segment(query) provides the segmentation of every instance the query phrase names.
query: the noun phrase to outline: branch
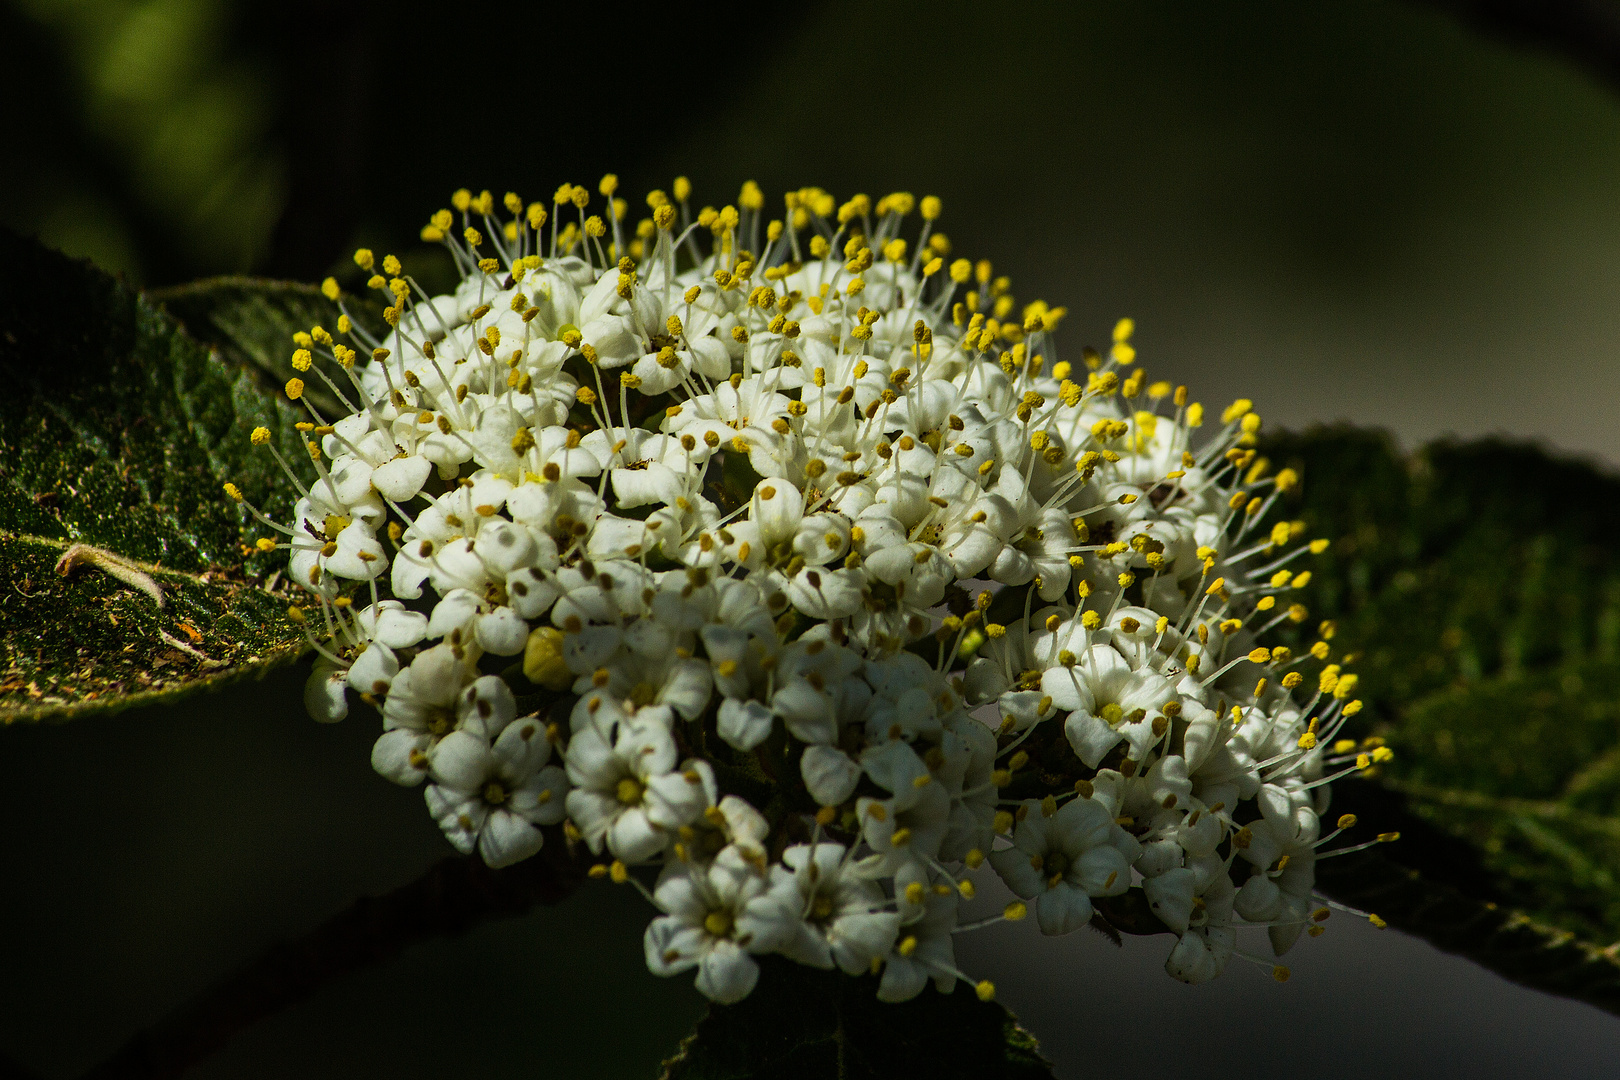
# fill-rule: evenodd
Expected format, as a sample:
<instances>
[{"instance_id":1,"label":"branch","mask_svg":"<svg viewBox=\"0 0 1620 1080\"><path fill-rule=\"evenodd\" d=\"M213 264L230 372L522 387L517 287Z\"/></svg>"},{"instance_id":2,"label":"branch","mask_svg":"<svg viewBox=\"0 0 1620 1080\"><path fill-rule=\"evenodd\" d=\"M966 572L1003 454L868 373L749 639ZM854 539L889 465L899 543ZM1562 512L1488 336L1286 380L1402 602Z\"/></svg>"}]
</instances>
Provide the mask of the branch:
<instances>
[{"instance_id":1,"label":"branch","mask_svg":"<svg viewBox=\"0 0 1620 1080\"><path fill-rule=\"evenodd\" d=\"M1538 47L1580 67L1606 83L1611 90L1620 91L1620 8L1594 0L1419 0L1423 5L1447 12L1483 34L1520 46Z\"/></svg>"},{"instance_id":2,"label":"branch","mask_svg":"<svg viewBox=\"0 0 1620 1080\"><path fill-rule=\"evenodd\" d=\"M262 957L182 1005L167 1017L131 1038L114 1054L84 1074L85 1080L149 1080L177 1077L224 1046L232 1036L284 1008L304 1000L349 973L390 960L415 941L462 934L485 921L524 914L537 904L554 904L568 897L583 880L582 869L571 860L560 832L548 829L548 843L539 855L503 870L491 870L475 857L449 857L434 865L423 877L380 898L364 898L300 939L275 946Z\"/></svg>"}]
</instances>

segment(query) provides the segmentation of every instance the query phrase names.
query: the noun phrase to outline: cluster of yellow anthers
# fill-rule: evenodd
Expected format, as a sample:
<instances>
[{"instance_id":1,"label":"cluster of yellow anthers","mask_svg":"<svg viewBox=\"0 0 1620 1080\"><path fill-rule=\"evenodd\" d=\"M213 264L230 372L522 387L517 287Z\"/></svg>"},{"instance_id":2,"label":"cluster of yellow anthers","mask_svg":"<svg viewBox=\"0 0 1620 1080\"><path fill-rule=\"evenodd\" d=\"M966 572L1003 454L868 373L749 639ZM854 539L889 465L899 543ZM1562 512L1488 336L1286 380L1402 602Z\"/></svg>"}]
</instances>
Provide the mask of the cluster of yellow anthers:
<instances>
[{"instance_id":1,"label":"cluster of yellow anthers","mask_svg":"<svg viewBox=\"0 0 1620 1080\"><path fill-rule=\"evenodd\" d=\"M896 1001L957 979L952 932L1033 912L1043 933L1071 933L1138 889L1176 941L1166 965L1174 977L1201 982L1222 971L1244 928L1265 928L1278 955L1328 914L1313 890L1318 850L1355 822L1321 835L1331 779L1389 756L1340 736L1360 705L1326 623L1309 650L1262 644L1273 627L1306 623L1297 558L1324 549L1295 522L1261 525L1299 477L1257 456L1258 415L1238 400L1198 439L1204 408L1138 369L1129 319L1115 327L1110 350L1056 359L1060 307L1018 303L988 263L953 258L937 199L791 192L778 219L752 183L731 207L692 209L686 181L647 196L648 215L633 223L611 175L597 191L564 184L547 205L460 191L421 233L447 250L462 276L454 292L428 296L394 256L355 255L385 309L374 333L331 279L324 291L345 309L336 329L297 335L288 397L305 404L316 472L280 542L321 613L307 622L321 658L307 698L318 718L341 718L351 690L383 712L374 766L399 784L424 784L429 807L455 845L500 866L534 854L549 824L600 857L598 873L643 888L661 912L646 932L647 963L662 974L695 968L704 993L729 1002L751 990L760 951L880 977L880 996ZM986 862L1019 899L988 915L969 914ZM325 418L303 391L308 376L322 379L343 415ZM632 869L662 866L651 890Z\"/></svg>"}]
</instances>

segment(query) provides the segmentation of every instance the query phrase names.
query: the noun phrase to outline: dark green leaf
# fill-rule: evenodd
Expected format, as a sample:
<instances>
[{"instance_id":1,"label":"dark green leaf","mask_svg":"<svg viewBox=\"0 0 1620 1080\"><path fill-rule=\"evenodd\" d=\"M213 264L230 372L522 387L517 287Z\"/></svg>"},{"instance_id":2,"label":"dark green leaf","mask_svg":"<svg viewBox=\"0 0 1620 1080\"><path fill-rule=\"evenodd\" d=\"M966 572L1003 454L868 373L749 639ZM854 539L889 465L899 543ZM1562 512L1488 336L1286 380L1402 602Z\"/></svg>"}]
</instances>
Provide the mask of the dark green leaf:
<instances>
[{"instance_id":1,"label":"dark green leaf","mask_svg":"<svg viewBox=\"0 0 1620 1080\"><path fill-rule=\"evenodd\" d=\"M194 339L218 349L227 360L261 371L269 385L281 386L296 373L289 362L294 349L293 334L316 326L335 327L341 313L313 284L238 277L219 277L146 293L147 299L162 306ZM348 412L321 379L305 377L307 395L324 416L335 417ZM348 386L346 376L331 362L321 362L321 370L341 387Z\"/></svg>"},{"instance_id":2,"label":"dark green leaf","mask_svg":"<svg viewBox=\"0 0 1620 1080\"><path fill-rule=\"evenodd\" d=\"M295 492L265 448L249 446L250 429L263 425L273 433L273 443L295 468L310 469L290 406L276 399L254 375L196 343L144 297L90 266L0 231L0 369L8 390L0 403L0 712L5 722L82 714L149 702L266 669L301 653L302 637L284 617L286 602L262 587L281 556L252 554L244 545L264 532L221 489L232 479L268 512L288 518ZM123 566L154 581L165 595L165 607L103 566ZM74 544L107 553L80 560L65 577L54 568Z\"/></svg>"},{"instance_id":3,"label":"dark green leaf","mask_svg":"<svg viewBox=\"0 0 1620 1080\"><path fill-rule=\"evenodd\" d=\"M1321 882L1345 900L1371 906L1391 922L1535 986L1620 1008L1620 965L1608 946L1620 937L1620 593L1620 481L1588 465L1555 459L1536 449L1494 441L1437 444L1405 459L1378 435L1339 430L1274 439L1268 453L1305 473L1304 491L1292 511L1334 544L1313 566L1314 579L1300 597L1313 611L1302 632L1335 619L1334 654L1357 653L1358 693L1367 703L1357 735L1383 735L1398 756L1367 779L1336 784L1336 806L1362 815L1361 831L1401 831L1402 841L1321 865Z\"/></svg>"},{"instance_id":4,"label":"dark green leaf","mask_svg":"<svg viewBox=\"0 0 1620 1080\"><path fill-rule=\"evenodd\" d=\"M878 980L815 970L778 958L763 958L761 978L753 993L736 1006L713 1005L663 1069L662 1080L890 1080L914 1077L972 1076L978 1080L1051 1080L1051 1066L1040 1054L1035 1040L1002 1005L980 1002L971 986L959 983L953 995L939 995L931 986L911 1001L897 1004L879 1002L875 996Z\"/></svg>"}]
</instances>

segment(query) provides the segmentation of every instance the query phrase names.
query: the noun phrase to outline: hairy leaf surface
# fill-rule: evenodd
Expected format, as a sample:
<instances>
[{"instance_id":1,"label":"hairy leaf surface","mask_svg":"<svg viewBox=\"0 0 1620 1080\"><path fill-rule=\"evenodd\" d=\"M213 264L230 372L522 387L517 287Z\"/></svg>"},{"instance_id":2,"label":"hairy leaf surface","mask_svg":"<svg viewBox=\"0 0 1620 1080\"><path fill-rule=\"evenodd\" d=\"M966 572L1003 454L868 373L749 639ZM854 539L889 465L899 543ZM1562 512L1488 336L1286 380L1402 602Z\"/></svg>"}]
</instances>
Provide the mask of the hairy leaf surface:
<instances>
[{"instance_id":1,"label":"hairy leaf surface","mask_svg":"<svg viewBox=\"0 0 1620 1080\"><path fill-rule=\"evenodd\" d=\"M1335 620L1334 658L1356 653L1357 695L1367 701L1356 735L1385 737L1398 756L1366 779L1335 784L1335 810L1361 814L1360 834L1399 830L1404 838L1368 853L1321 863L1320 881L1343 899L1364 904L1398 925L1533 985L1620 1009L1620 968L1611 944L1620 941L1620 549L1620 480L1594 467L1507 442L1439 443L1404 458L1381 435L1338 429L1273 439L1268 451L1276 464L1300 467L1306 484L1290 511L1333 542L1299 597L1312 609L1298 643L1309 646L1322 618Z\"/></svg>"},{"instance_id":2,"label":"hairy leaf surface","mask_svg":"<svg viewBox=\"0 0 1620 1080\"><path fill-rule=\"evenodd\" d=\"M7 722L79 715L163 699L256 672L300 654L303 636L283 617L287 601L264 587L284 556L255 554L250 542L266 531L221 492L230 479L270 514L290 518L293 488L266 448L249 446L249 431L263 425L291 467L311 472L293 411L257 375L198 344L146 298L96 269L8 233L0 233L0 365L8 390L0 402L0 669L0 716ZM161 610L142 579L155 583L165 599ZM81 546L58 573L57 564L76 544Z\"/></svg>"}]
</instances>

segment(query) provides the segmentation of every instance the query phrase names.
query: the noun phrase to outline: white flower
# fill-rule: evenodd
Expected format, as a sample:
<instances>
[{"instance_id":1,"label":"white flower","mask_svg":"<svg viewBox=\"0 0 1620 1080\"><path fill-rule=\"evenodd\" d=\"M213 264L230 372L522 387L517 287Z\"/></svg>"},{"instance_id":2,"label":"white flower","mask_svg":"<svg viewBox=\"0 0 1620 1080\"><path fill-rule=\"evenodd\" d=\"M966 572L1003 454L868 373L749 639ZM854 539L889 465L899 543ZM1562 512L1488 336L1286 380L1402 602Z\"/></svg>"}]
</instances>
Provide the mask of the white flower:
<instances>
[{"instance_id":1,"label":"white flower","mask_svg":"<svg viewBox=\"0 0 1620 1080\"><path fill-rule=\"evenodd\" d=\"M794 933L778 947L782 953L801 963L822 968L838 967L847 974L858 975L869 971L873 960L888 954L895 942L901 916L884 909L888 902L873 882L854 871L846 849L840 844L792 845L782 853L783 866L772 867L772 886L787 885L785 896L793 921Z\"/></svg>"},{"instance_id":2,"label":"white flower","mask_svg":"<svg viewBox=\"0 0 1620 1080\"><path fill-rule=\"evenodd\" d=\"M939 994L950 994L955 987L956 973L953 933L958 923L958 900L956 890L948 887L942 891L934 889L931 877L913 867L895 877L896 895L904 896L909 888L914 887L920 900L902 906L902 923L894 948L885 959L877 997L884 1002L907 1001L921 993L931 977Z\"/></svg>"},{"instance_id":3,"label":"white flower","mask_svg":"<svg viewBox=\"0 0 1620 1080\"><path fill-rule=\"evenodd\" d=\"M760 950L855 974L881 966L884 1001L955 985L952 936L967 872L987 858L1053 934L1091 919L1093 898L1136 888L1176 939L1166 970L1190 982L1214 977L1232 953L1240 919L1266 925L1280 954L1307 924L1328 769L1358 759L1335 751L1355 682L1324 639L1298 655L1265 639L1272 625L1309 618L1285 593L1306 584L1301 525L1267 516L1297 475L1268 476L1251 403L1236 401L1202 439L1204 407L1138 368L1126 319L1107 353L1060 361L1053 334L1063 309L1014 301L1003 281L951 253L927 199L921 236L901 235L912 195L837 200L817 188L791 193L783 219L767 223L758 188L692 219L682 181L631 231L620 206L589 216L587 188L560 188L551 233L539 231L543 205L463 191L423 230L464 274L449 294L421 300L399 260L355 253L391 314L380 341L344 317L345 345L319 326L297 335L293 367L348 371L359 402L319 431L318 483L297 493L291 528L243 507L285 537L290 576L321 606L308 708L328 722L346 714L349 688L384 712L373 764L397 783L429 782L425 800L454 845L498 866L533 853L543 824L563 822L623 881L626 863L657 863L661 916L647 932L648 964L663 974L696 966L704 993L731 1002L752 988ZM518 711L503 670L551 717L574 693L563 763L548 760L560 730ZM1009 822L1001 794L1034 795Z\"/></svg>"},{"instance_id":4,"label":"white flower","mask_svg":"<svg viewBox=\"0 0 1620 1080\"><path fill-rule=\"evenodd\" d=\"M542 845L543 837L537 826L558 824L563 818L568 781L562 769L549 765L550 744L542 725L533 717L507 724L491 741L467 730L453 732L441 742L432 758L432 780L425 793L429 809L456 848L466 854L476 850L491 867L507 866L535 854Z\"/></svg>"},{"instance_id":5,"label":"white flower","mask_svg":"<svg viewBox=\"0 0 1620 1080\"><path fill-rule=\"evenodd\" d=\"M592 722L575 732L566 753L568 775L576 788L567 795L567 811L594 853L605 845L614 856L628 863L644 862L659 854L666 845L667 833L699 817L707 804L703 781L707 762L689 762L676 771L677 748L666 724L646 714L621 722L611 734Z\"/></svg>"},{"instance_id":6,"label":"white flower","mask_svg":"<svg viewBox=\"0 0 1620 1080\"><path fill-rule=\"evenodd\" d=\"M702 816L678 832L682 839L671 844L675 862L666 860L666 873L674 872L678 864L690 861L707 863L728 847L755 867L767 864L765 846L770 834L770 825L755 808L739 796L726 795L704 810ZM712 803L717 791L709 789L707 793Z\"/></svg>"},{"instance_id":7,"label":"white flower","mask_svg":"<svg viewBox=\"0 0 1620 1080\"><path fill-rule=\"evenodd\" d=\"M440 548L463 538L475 539L485 523L495 523L496 514L513 491L512 483L489 471L480 471L466 483L441 496L420 512L401 537L399 551L392 564L391 583L394 594L407 600L421 596L421 585L436 571L454 587L480 588L486 574L481 560L473 553L470 542L458 547L459 560L440 567L437 556ZM472 575L473 581L456 580L463 574Z\"/></svg>"},{"instance_id":8,"label":"white flower","mask_svg":"<svg viewBox=\"0 0 1620 1080\"><path fill-rule=\"evenodd\" d=\"M667 706L686 719L694 719L703 713L711 697L711 671L709 665L682 654L684 650L675 643L676 634L644 633L637 632L663 630L655 619L645 618L635 622L626 630L624 650L588 676L581 675L578 684L601 685L602 673L606 676L605 689L610 696L632 702L636 707Z\"/></svg>"},{"instance_id":9,"label":"white flower","mask_svg":"<svg viewBox=\"0 0 1620 1080\"><path fill-rule=\"evenodd\" d=\"M1150 668L1136 668L1111 645L1095 645L1088 649L1072 664L1064 663L1045 671L1040 687L1058 709L1071 711L1064 727L1070 743L1080 759L1093 768L1120 741L1128 742L1131 759L1141 761L1162 735L1168 723L1162 706L1179 700L1176 684Z\"/></svg>"},{"instance_id":10,"label":"white flower","mask_svg":"<svg viewBox=\"0 0 1620 1080\"><path fill-rule=\"evenodd\" d=\"M934 781L924 762L908 744L894 740L869 749L862 754L861 767L874 782L893 793L889 799L860 798L856 806L864 838L874 853L863 861L863 870L875 873L891 873L909 861L926 861L936 856L949 826L950 797L942 785Z\"/></svg>"},{"instance_id":11,"label":"white flower","mask_svg":"<svg viewBox=\"0 0 1620 1080\"><path fill-rule=\"evenodd\" d=\"M350 671L324 656L319 656L315 661L310 675L306 681L304 691L304 701L306 710L313 719L323 723L334 723L346 718L348 711L346 692Z\"/></svg>"},{"instance_id":12,"label":"white flower","mask_svg":"<svg viewBox=\"0 0 1620 1080\"><path fill-rule=\"evenodd\" d=\"M380 642L374 641L365 645L347 670L347 684L373 704L388 694L399 669L398 658L393 650Z\"/></svg>"},{"instance_id":13,"label":"white flower","mask_svg":"<svg viewBox=\"0 0 1620 1080\"><path fill-rule=\"evenodd\" d=\"M1195 869L1195 892L1203 902L1202 909L1191 918L1194 924L1182 933L1166 962L1166 973L1182 981L1195 984L1209 981L1220 973L1236 948L1236 933L1232 923L1236 892L1223 862L1212 856Z\"/></svg>"},{"instance_id":14,"label":"white flower","mask_svg":"<svg viewBox=\"0 0 1620 1080\"><path fill-rule=\"evenodd\" d=\"M1264 817L1249 824L1247 843L1239 852L1254 870L1235 897L1235 911L1250 921L1270 924L1268 931L1274 952L1280 956L1291 948L1308 924L1309 913L1317 906L1313 900L1316 842L1321 827L1310 793L1296 782L1284 787L1269 784L1262 788L1257 800Z\"/></svg>"},{"instance_id":15,"label":"white flower","mask_svg":"<svg viewBox=\"0 0 1620 1080\"><path fill-rule=\"evenodd\" d=\"M383 708L385 732L373 746L372 765L380 774L397 783L411 786L424 780L431 763L430 753L440 740L465 723L481 730L490 719L504 725L516 711L510 692L496 677L482 678L463 695L461 691L469 676L465 662L450 645L437 645L418 654L409 667L395 677Z\"/></svg>"},{"instance_id":16,"label":"white flower","mask_svg":"<svg viewBox=\"0 0 1620 1080\"><path fill-rule=\"evenodd\" d=\"M772 951L785 940L790 927L779 905L767 892L767 880L753 864L729 848L707 866L689 865L685 873L673 874L660 883L654 895L664 915L651 921L643 938L647 965L654 974L669 976L698 967L697 989L712 1000L723 1004L739 1001L750 993L758 979L758 965L749 954Z\"/></svg>"},{"instance_id":17,"label":"white flower","mask_svg":"<svg viewBox=\"0 0 1620 1080\"><path fill-rule=\"evenodd\" d=\"M366 639L383 645L392 650L407 649L420 643L427 635L427 618L417 612L409 611L398 600L385 600L358 611L355 623Z\"/></svg>"},{"instance_id":18,"label":"white flower","mask_svg":"<svg viewBox=\"0 0 1620 1080\"><path fill-rule=\"evenodd\" d=\"M737 749L750 750L766 739L779 716L792 736L811 744L832 744L838 737L838 701L860 666L860 658L849 650L816 638L781 647L773 626L768 635L749 634L731 625L710 625L701 634L715 672L715 684L724 696L718 715L718 734Z\"/></svg>"},{"instance_id":19,"label":"white flower","mask_svg":"<svg viewBox=\"0 0 1620 1080\"><path fill-rule=\"evenodd\" d=\"M787 419L792 401L775 391L774 385L761 376L747 376L734 387L729 382L720 384L713 393L695 397L680 406L678 412L665 421L664 430L672 435L690 434L699 439L711 433L728 445L741 438L753 470L763 477L789 477L802 470L802 443L797 455L786 449L797 445L781 436L770 426L775 419Z\"/></svg>"},{"instance_id":20,"label":"white flower","mask_svg":"<svg viewBox=\"0 0 1620 1080\"><path fill-rule=\"evenodd\" d=\"M1039 801L1030 800L1023 804L1024 816L1013 831L1013 847L992 853L988 860L1014 894L1035 902L1037 921L1044 935L1068 934L1089 922L1093 915L1092 897L1123 894L1131 884L1129 853L1135 844L1114 822L1106 806L1090 798L1076 796L1048 817Z\"/></svg>"},{"instance_id":21,"label":"white flower","mask_svg":"<svg viewBox=\"0 0 1620 1080\"><path fill-rule=\"evenodd\" d=\"M993 782L996 748L995 736L982 724L966 716L959 716L943 734L938 749L939 765L933 768L933 775L950 797L948 828L940 848L940 857L951 861L966 859L972 851L988 851L992 842L994 820L999 794Z\"/></svg>"},{"instance_id":22,"label":"white flower","mask_svg":"<svg viewBox=\"0 0 1620 1080\"><path fill-rule=\"evenodd\" d=\"M389 565L382 547L369 526L363 521L327 516L318 535L298 535L292 542L293 553L289 563L289 572L293 580L318 590L325 575L352 580L369 580L383 573Z\"/></svg>"}]
</instances>

